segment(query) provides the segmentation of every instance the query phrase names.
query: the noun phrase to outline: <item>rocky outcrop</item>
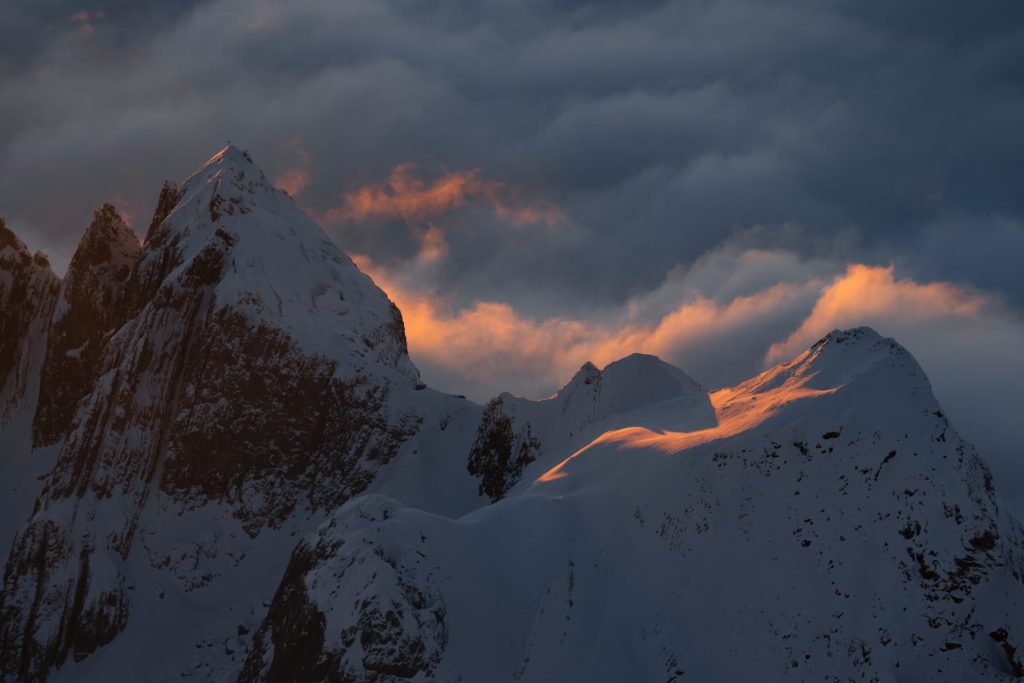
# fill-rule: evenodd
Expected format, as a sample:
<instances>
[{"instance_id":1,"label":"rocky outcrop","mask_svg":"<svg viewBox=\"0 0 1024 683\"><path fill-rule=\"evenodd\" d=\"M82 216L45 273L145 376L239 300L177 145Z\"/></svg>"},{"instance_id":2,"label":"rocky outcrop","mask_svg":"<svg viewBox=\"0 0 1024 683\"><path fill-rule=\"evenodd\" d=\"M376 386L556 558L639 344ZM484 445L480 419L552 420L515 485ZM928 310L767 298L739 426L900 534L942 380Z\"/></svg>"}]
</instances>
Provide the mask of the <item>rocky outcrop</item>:
<instances>
[{"instance_id":1,"label":"rocky outcrop","mask_svg":"<svg viewBox=\"0 0 1024 683\"><path fill-rule=\"evenodd\" d=\"M479 494L488 496L494 502L504 497L512 486L519 481L525 468L536 459L542 443L533 435L529 421L518 427L514 425L512 417L503 412L503 399L499 397L490 401L485 407L475 440L470 450L467 462L467 472L479 480Z\"/></svg>"},{"instance_id":2,"label":"rocky outcrop","mask_svg":"<svg viewBox=\"0 0 1024 683\"><path fill-rule=\"evenodd\" d=\"M57 443L67 435L78 403L91 389L103 370L103 354L108 339L127 319L130 312L126 304L125 288L133 269L141 255L141 247L135 234L111 204L104 204L95 213L72 259L62 284L48 339L39 400L33 423L33 440L36 447Z\"/></svg>"},{"instance_id":3,"label":"rocky outcrop","mask_svg":"<svg viewBox=\"0 0 1024 683\"><path fill-rule=\"evenodd\" d=\"M57 299L60 282L43 253L31 254L25 245L6 225L0 217L0 428L18 416L33 411L36 404L50 318Z\"/></svg>"},{"instance_id":4,"label":"rocky outcrop","mask_svg":"<svg viewBox=\"0 0 1024 683\"><path fill-rule=\"evenodd\" d=\"M436 590L430 588L432 567L422 561L422 541L406 528L409 544L401 547L380 545L377 531L387 525L400 505L382 496L365 496L344 507L311 541L299 543L246 659L239 681L324 681L352 683L376 683L431 679L447 645L446 609Z\"/></svg>"}]
</instances>

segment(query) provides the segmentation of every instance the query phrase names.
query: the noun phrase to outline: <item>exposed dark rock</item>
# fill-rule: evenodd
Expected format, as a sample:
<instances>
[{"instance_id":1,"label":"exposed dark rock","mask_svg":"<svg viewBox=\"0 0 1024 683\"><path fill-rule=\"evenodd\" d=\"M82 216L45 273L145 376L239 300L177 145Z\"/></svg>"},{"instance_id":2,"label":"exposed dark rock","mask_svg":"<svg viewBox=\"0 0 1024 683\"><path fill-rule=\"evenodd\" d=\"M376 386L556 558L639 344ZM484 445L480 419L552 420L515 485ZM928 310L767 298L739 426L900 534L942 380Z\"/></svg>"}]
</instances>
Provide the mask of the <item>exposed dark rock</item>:
<instances>
[{"instance_id":1,"label":"exposed dark rock","mask_svg":"<svg viewBox=\"0 0 1024 683\"><path fill-rule=\"evenodd\" d=\"M499 397L490 401L484 410L475 440L468 455L467 468L469 473L480 480L479 489L481 495L487 495L493 502L503 498L510 488L518 482L525 468L535 459L540 448L540 442L532 433L531 425L527 422L517 431L514 427L512 418L503 412L503 399Z\"/></svg>"},{"instance_id":2,"label":"exposed dark rock","mask_svg":"<svg viewBox=\"0 0 1024 683\"><path fill-rule=\"evenodd\" d=\"M38 253L33 255L0 217L0 427L22 412L34 410L37 399L38 378L41 373L51 315L58 296L60 280L51 270L45 255Z\"/></svg>"},{"instance_id":3,"label":"exposed dark rock","mask_svg":"<svg viewBox=\"0 0 1024 683\"><path fill-rule=\"evenodd\" d=\"M378 683L430 679L447 645L446 612L440 599L417 575L418 560L393 556L376 542L371 531L367 536L336 519L319 533L315 543L300 543L294 551L287 570L247 656L239 681L323 681L353 683ZM370 496L355 503L360 523L380 523L391 515L391 502ZM310 593L309 586L322 582L341 587L342 593L328 598ZM341 626L339 633L326 632L327 611L331 622Z\"/></svg>"},{"instance_id":4,"label":"exposed dark rock","mask_svg":"<svg viewBox=\"0 0 1024 683\"><path fill-rule=\"evenodd\" d=\"M257 633L238 680L244 681L273 683L279 681L326 681L341 683L349 679L343 679L336 658L323 655L326 620L324 614L318 611L308 596L303 582L306 574L315 567L318 560L313 549L301 542L293 553L263 624Z\"/></svg>"},{"instance_id":5,"label":"exposed dark rock","mask_svg":"<svg viewBox=\"0 0 1024 683\"><path fill-rule=\"evenodd\" d=\"M1024 678L1024 664L1017 658L1016 653L1017 648L1010 644L1008 631L1004 628L1000 628L990 632L990 637L1000 645L1006 658L1010 673L1017 678Z\"/></svg>"},{"instance_id":6,"label":"exposed dark rock","mask_svg":"<svg viewBox=\"0 0 1024 683\"><path fill-rule=\"evenodd\" d=\"M141 254L137 237L110 204L104 204L95 213L72 259L63 282L48 341L38 404L33 423L33 442L37 447L52 444L64 438L70 430L77 404L91 389L102 371L103 355L108 337L127 320L129 312L125 299L125 286Z\"/></svg>"}]
</instances>

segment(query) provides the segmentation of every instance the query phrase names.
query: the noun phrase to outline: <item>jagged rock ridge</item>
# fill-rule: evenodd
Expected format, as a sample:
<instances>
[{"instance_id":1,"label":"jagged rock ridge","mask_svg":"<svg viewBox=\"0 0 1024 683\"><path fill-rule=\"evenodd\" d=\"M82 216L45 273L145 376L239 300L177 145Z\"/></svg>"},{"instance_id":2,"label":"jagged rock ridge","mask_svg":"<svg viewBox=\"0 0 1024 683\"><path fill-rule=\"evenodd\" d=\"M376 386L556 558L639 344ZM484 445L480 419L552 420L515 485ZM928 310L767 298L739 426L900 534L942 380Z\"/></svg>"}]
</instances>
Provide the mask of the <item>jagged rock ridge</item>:
<instances>
[{"instance_id":1,"label":"jagged rock ridge","mask_svg":"<svg viewBox=\"0 0 1024 683\"><path fill-rule=\"evenodd\" d=\"M51 269L46 256L41 252L32 255L24 244L6 225L5 221L0 217L0 428L21 415L34 412L39 390L39 375L43 361L43 347L38 340L45 340L49 326L49 319L56 301L60 281Z\"/></svg>"}]
</instances>

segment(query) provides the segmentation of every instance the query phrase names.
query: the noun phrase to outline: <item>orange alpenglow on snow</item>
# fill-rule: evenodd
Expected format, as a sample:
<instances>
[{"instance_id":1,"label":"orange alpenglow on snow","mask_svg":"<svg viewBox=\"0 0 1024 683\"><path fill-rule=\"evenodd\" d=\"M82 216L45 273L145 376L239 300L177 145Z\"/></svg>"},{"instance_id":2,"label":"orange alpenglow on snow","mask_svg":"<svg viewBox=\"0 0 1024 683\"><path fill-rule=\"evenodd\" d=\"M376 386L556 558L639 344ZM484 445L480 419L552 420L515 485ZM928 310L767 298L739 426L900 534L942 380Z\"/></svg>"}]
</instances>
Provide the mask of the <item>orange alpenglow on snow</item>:
<instances>
[{"instance_id":1,"label":"orange alpenglow on snow","mask_svg":"<svg viewBox=\"0 0 1024 683\"><path fill-rule=\"evenodd\" d=\"M564 469L568 463L593 447L603 444L616 444L623 448L650 448L673 454L706 443L734 436L752 429L763 423L786 405L802 400L835 393L843 385L821 388L807 386L816 375L809 367L821 350L813 348L806 351L791 362L782 364L734 387L726 388L711 393L709 398L715 414L716 426L690 431L677 431L670 429L655 430L645 427L633 426L607 431L539 477L537 481L548 482L568 476Z\"/></svg>"}]
</instances>

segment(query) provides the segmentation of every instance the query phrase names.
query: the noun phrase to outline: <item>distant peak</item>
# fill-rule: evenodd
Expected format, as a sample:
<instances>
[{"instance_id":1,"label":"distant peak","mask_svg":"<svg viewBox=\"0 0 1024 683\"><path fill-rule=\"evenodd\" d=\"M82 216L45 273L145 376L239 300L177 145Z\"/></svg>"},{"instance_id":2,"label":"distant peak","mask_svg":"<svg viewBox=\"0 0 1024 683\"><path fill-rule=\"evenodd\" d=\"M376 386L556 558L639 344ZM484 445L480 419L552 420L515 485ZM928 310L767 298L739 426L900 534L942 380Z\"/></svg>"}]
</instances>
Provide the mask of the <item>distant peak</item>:
<instances>
[{"instance_id":1,"label":"distant peak","mask_svg":"<svg viewBox=\"0 0 1024 683\"><path fill-rule=\"evenodd\" d=\"M600 372L607 378L621 378L620 381L631 382L641 378L645 381L655 381L659 377L668 378L672 384L678 385L686 391L703 392L703 388L694 380L682 370L654 355L641 353L634 353L610 363Z\"/></svg>"},{"instance_id":2,"label":"distant peak","mask_svg":"<svg viewBox=\"0 0 1024 683\"><path fill-rule=\"evenodd\" d=\"M604 369L606 372L610 367L619 365L636 367L645 366L650 366L655 367L664 365L665 366L669 365L655 355L640 353L632 353L608 364Z\"/></svg>"},{"instance_id":3,"label":"distant peak","mask_svg":"<svg viewBox=\"0 0 1024 683\"><path fill-rule=\"evenodd\" d=\"M565 386L560 389L559 393L563 393L571 389L570 388L580 384L590 385L601 376L601 371L592 362L588 361L582 365Z\"/></svg>"}]
</instances>

